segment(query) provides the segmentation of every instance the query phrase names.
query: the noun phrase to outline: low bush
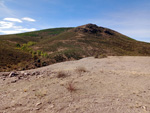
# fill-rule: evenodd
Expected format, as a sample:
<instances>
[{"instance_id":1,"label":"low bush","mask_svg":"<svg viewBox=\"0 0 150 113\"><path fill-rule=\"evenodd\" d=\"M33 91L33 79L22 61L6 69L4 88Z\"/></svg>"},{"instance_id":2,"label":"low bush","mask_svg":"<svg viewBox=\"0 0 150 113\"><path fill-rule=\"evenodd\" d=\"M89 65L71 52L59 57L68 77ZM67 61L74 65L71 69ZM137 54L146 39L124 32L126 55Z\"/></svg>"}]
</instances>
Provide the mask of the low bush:
<instances>
[{"instance_id":1,"label":"low bush","mask_svg":"<svg viewBox=\"0 0 150 113\"><path fill-rule=\"evenodd\" d=\"M59 73L58 71L57 78L64 78L68 76L69 75L64 72L60 71Z\"/></svg>"}]
</instances>

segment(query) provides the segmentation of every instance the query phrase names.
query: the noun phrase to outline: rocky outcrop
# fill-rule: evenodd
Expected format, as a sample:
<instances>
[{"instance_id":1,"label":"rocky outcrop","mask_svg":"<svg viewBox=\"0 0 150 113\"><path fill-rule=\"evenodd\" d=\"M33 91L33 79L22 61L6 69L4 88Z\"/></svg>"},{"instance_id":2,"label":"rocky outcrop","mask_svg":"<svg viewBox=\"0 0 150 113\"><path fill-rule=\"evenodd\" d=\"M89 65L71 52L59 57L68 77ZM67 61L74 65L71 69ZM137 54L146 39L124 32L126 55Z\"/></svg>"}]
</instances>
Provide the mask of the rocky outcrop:
<instances>
[{"instance_id":1,"label":"rocky outcrop","mask_svg":"<svg viewBox=\"0 0 150 113\"><path fill-rule=\"evenodd\" d=\"M96 33L101 33L103 30L103 28L96 26L98 25L92 24L85 24L87 25L80 26L72 30L75 32L80 32L93 34Z\"/></svg>"}]
</instances>

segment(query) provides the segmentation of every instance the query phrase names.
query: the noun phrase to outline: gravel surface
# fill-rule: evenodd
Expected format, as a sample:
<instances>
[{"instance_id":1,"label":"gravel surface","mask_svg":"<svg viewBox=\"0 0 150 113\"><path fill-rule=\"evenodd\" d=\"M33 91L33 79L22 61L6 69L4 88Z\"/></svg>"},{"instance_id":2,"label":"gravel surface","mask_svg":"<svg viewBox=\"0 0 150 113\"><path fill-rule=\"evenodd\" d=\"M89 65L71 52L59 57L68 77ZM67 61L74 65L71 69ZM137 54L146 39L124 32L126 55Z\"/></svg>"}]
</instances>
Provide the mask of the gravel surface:
<instances>
[{"instance_id":1,"label":"gravel surface","mask_svg":"<svg viewBox=\"0 0 150 113\"><path fill-rule=\"evenodd\" d=\"M96 59L92 57L85 58L77 61L70 61L59 63L44 67L36 69L28 70L24 71L16 72L15 76L11 77L9 75L10 72L1 72L0 75L0 113L150 113L150 57L138 57L118 56L109 56L111 57L100 59Z\"/></svg>"}]
</instances>

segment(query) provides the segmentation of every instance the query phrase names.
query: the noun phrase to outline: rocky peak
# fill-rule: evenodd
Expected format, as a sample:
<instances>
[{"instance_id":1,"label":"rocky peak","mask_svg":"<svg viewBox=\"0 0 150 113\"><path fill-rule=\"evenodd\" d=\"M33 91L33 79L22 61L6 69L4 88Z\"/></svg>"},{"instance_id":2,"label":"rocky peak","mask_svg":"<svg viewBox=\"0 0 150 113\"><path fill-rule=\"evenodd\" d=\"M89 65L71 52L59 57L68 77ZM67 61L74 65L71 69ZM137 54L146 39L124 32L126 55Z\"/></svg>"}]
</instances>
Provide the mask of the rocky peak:
<instances>
[{"instance_id":1,"label":"rocky peak","mask_svg":"<svg viewBox=\"0 0 150 113\"><path fill-rule=\"evenodd\" d=\"M83 28L90 29L97 28L99 27L95 24L90 24L92 23L84 25L77 27L79 28Z\"/></svg>"},{"instance_id":2,"label":"rocky peak","mask_svg":"<svg viewBox=\"0 0 150 113\"><path fill-rule=\"evenodd\" d=\"M91 33L92 34L96 33L101 32L101 28L94 24L85 24L87 25L83 25L75 28L74 31L77 32Z\"/></svg>"}]
</instances>

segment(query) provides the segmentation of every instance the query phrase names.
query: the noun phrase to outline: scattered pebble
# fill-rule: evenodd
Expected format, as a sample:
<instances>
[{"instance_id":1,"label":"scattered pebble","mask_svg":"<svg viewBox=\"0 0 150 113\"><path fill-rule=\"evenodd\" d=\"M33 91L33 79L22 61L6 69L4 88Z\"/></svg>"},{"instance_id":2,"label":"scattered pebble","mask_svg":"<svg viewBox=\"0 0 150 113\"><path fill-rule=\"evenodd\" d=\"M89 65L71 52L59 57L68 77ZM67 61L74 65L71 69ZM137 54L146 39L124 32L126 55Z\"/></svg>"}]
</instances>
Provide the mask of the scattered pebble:
<instances>
[{"instance_id":1,"label":"scattered pebble","mask_svg":"<svg viewBox=\"0 0 150 113\"><path fill-rule=\"evenodd\" d=\"M35 105L38 106L42 104L43 103L39 102Z\"/></svg>"}]
</instances>

